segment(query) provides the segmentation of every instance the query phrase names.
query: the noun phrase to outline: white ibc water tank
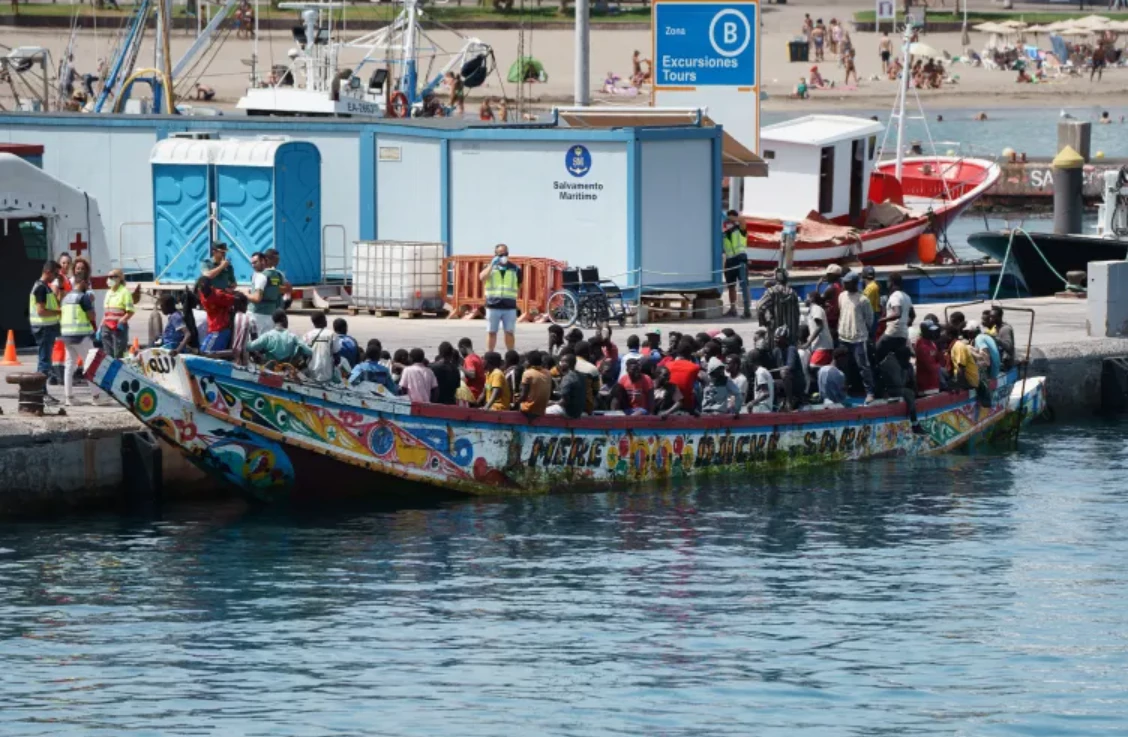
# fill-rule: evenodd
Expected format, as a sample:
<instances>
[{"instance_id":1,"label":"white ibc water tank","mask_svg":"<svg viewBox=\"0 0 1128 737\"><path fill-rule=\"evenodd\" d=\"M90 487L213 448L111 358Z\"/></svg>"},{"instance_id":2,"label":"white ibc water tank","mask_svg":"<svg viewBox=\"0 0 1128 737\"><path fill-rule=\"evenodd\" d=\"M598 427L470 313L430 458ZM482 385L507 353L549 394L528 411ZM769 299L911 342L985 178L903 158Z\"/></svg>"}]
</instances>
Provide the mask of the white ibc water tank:
<instances>
[{"instance_id":1,"label":"white ibc water tank","mask_svg":"<svg viewBox=\"0 0 1128 737\"><path fill-rule=\"evenodd\" d=\"M353 301L358 309L399 311L438 310L443 308L442 279L442 262L445 255L445 245L440 243L393 241L356 241L353 250Z\"/></svg>"}]
</instances>

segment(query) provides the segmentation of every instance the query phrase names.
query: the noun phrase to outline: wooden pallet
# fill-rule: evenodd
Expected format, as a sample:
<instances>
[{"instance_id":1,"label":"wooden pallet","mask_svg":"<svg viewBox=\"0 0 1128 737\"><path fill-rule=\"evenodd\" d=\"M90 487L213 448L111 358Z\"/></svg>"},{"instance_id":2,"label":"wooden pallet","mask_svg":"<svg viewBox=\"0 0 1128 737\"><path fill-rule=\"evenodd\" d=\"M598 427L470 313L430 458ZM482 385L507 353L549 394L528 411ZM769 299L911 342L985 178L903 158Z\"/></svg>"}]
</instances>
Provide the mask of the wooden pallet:
<instances>
[{"instance_id":1,"label":"wooden pallet","mask_svg":"<svg viewBox=\"0 0 1128 737\"><path fill-rule=\"evenodd\" d=\"M397 317L401 319L415 319L424 317L435 318L444 318L448 314L446 310L388 310L366 309L369 315L384 317ZM349 315L356 316L360 312L359 308L353 307L349 307Z\"/></svg>"}]
</instances>

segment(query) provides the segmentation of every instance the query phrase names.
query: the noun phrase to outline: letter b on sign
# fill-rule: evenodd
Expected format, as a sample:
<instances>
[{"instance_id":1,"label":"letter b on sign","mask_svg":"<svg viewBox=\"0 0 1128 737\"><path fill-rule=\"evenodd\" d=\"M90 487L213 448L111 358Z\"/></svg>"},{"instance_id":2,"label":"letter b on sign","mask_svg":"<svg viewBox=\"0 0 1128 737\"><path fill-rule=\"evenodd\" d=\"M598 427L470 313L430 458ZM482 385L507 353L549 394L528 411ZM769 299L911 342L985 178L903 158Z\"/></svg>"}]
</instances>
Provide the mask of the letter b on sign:
<instances>
[{"instance_id":1,"label":"letter b on sign","mask_svg":"<svg viewBox=\"0 0 1128 737\"><path fill-rule=\"evenodd\" d=\"M727 46L735 44L737 40L737 23L730 21L726 21L723 25L723 43Z\"/></svg>"},{"instance_id":2,"label":"letter b on sign","mask_svg":"<svg viewBox=\"0 0 1128 737\"><path fill-rule=\"evenodd\" d=\"M754 33L752 24L745 14L733 8L727 8L717 13L712 19L709 29L709 41L714 51L720 56L726 58L736 57L743 53L752 42Z\"/></svg>"}]
</instances>

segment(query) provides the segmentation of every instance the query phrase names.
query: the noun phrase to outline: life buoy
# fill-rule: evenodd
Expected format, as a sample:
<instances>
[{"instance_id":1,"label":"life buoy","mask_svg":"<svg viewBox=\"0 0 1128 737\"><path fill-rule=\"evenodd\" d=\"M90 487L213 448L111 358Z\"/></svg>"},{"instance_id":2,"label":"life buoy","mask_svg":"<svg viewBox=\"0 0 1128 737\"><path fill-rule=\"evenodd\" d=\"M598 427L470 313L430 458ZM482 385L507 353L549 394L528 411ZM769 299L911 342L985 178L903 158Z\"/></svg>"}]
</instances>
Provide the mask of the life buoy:
<instances>
[{"instance_id":1,"label":"life buoy","mask_svg":"<svg viewBox=\"0 0 1128 737\"><path fill-rule=\"evenodd\" d=\"M390 97L387 107L387 113L388 117L401 118L405 118L409 116L410 108L408 99L405 93L401 91L397 91Z\"/></svg>"}]
</instances>

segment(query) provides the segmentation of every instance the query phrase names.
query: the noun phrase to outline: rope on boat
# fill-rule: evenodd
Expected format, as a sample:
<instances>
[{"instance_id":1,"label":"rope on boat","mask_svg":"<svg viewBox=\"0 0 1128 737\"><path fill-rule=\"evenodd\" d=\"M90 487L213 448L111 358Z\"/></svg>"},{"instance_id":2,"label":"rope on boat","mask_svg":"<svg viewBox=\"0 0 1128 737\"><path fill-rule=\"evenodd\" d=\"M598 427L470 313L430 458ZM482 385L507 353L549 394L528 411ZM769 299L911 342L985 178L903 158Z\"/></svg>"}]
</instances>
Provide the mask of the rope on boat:
<instances>
[{"instance_id":1,"label":"rope on boat","mask_svg":"<svg viewBox=\"0 0 1128 737\"><path fill-rule=\"evenodd\" d=\"M992 300L997 300L1002 284L1003 280L1001 276L1005 272L1011 255L1015 234L1020 233L1025 236L1034 250L1039 256L1048 269L1062 282L1067 291L1076 291L1085 292L1085 287L1076 287L1070 284L1052 265L1033 239L1030 234L1021 228L1015 228L1010 231L1010 236L1008 240L1008 245L1004 257L1000 278L997 284Z\"/></svg>"}]
</instances>

